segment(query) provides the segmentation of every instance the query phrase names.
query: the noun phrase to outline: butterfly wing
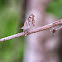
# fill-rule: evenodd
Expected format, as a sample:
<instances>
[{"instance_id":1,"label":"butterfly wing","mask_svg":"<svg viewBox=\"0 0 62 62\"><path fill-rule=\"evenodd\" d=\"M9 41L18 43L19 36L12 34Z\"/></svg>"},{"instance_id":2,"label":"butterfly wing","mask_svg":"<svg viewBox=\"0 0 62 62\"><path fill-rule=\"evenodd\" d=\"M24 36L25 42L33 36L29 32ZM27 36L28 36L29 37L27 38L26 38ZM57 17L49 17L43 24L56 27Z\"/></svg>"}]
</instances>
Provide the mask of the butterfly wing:
<instances>
[{"instance_id":1,"label":"butterfly wing","mask_svg":"<svg viewBox=\"0 0 62 62\"><path fill-rule=\"evenodd\" d=\"M22 29L29 29L31 27L35 26L35 24L34 15L32 13L26 20L23 27L19 28Z\"/></svg>"}]
</instances>

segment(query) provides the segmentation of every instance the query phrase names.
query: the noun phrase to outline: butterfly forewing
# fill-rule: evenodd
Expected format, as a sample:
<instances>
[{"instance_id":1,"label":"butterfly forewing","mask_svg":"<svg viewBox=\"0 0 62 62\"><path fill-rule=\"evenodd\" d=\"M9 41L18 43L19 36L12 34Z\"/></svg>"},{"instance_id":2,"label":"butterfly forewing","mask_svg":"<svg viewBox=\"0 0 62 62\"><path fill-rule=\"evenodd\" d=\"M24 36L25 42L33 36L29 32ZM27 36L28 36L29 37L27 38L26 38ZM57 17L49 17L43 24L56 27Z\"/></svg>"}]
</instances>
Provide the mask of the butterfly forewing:
<instances>
[{"instance_id":1,"label":"butterfly forewing","mask_svg":"<svg viewBox=\"0 0 62 62\"><path fill-rule=\"evenodd\" d=\"M31 14L26 20L23 27L21 28L24 29L28 29L34 26L35 26L34 14Z\"/></svg>"}]
</instances>

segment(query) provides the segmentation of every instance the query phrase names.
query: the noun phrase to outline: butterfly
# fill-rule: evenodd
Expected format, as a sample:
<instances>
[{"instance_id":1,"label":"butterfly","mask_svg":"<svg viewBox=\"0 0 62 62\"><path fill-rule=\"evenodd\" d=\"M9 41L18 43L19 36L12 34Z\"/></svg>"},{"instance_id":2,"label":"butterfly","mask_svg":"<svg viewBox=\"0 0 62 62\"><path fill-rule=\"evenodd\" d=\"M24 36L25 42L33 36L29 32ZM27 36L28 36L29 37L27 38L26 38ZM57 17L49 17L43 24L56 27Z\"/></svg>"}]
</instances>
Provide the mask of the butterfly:
<instances>
[{"instance_id":1,"label":"butterfly","mask_svg":"<svg viewBox=\"0 0 62 62\"><path fill-rule=\"evenodd\" d=\"M28 32L28 29L35 26L35 23L34 16L35 18L34 14L31 14L25 21L24 26L19 29L23 29L24 32Z\"/></svg>"}]
</instances>

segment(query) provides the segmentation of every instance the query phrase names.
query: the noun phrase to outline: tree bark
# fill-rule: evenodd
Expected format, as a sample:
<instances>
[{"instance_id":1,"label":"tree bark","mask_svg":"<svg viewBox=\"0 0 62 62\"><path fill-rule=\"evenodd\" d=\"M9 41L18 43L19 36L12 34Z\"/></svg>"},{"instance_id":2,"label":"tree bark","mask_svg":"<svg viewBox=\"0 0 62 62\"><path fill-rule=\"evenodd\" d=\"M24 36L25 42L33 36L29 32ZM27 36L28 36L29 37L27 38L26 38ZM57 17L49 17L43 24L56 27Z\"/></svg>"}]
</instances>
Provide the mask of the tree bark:
<instances>
[{"instance_id":1,"label":"tree bark","mask_svg":"<svg viewBox=\"0 0 62 62\"><path fill-rule=\"evenodd\" d=\"M58 53L59 41L58 43L59 39L58 35L59 33L58 32L54 34L52 34L49 30L45 30L47 31L39 32L34 34L28 35L26 39L27 41L26 40L25 51L24 58L24 62L59 62ZM46 8L50 0L28 0L27 3L27 13L26 17L30 15L32 12L35 16L35 27L32 29L39 27L50 23L54 21L56 19L50 15L47 15L45 11Z\"/></svg>"}]
</instances>

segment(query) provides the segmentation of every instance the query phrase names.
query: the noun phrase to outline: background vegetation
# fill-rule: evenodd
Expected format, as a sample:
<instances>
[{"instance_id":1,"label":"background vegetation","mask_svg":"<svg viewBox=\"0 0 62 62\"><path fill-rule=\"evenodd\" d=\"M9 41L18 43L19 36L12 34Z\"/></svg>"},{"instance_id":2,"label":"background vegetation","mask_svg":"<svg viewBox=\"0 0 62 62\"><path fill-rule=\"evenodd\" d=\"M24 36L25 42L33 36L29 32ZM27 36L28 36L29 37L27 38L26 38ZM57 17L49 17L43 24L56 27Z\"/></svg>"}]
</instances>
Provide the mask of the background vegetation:
<instances>
[{"instance_id":1,"label":"background vegetation","mask_svg":"<svg viewBox=\"0 0 62 62\"><path fill-rule=\"evenodd\" d=\"M20 10L21 6L20 5L22 0L0 0L0 38L5 37L11 35L12 35L19 32L19 28L18 30L19 26L20 28L19 23L21 24L20 21L20 16L23 16L21 15L20 14ZM24 37L23 36L18 38L17 38L3 42L0 42L0 62L22 62L23 58L23 54L24 44ZM49 13L50 13L60 18L62 18L62 0L53 0L48 6L46 11Z\"/></svg>"}]
</instances>

